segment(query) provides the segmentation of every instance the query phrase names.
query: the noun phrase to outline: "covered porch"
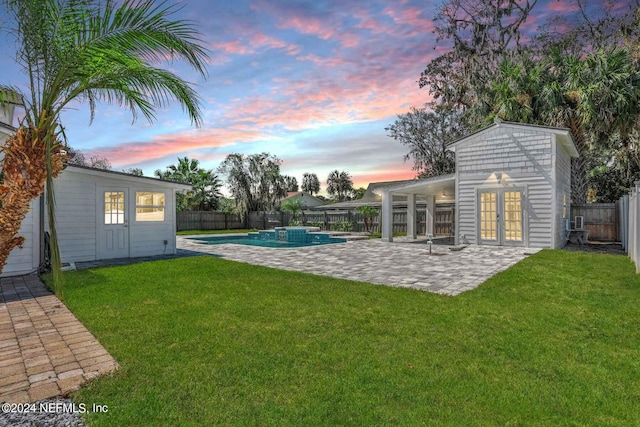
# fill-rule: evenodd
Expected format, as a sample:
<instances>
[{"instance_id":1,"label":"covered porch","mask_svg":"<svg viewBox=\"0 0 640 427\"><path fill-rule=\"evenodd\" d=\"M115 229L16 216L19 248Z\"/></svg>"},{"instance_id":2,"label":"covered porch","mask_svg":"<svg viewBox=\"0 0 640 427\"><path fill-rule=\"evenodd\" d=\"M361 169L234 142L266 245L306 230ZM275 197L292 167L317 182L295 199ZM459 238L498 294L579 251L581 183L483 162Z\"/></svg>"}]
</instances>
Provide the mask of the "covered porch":
<instances>
[{"instance_id":1,"label":"covered porch","mask_svg":"<svg viewBox=\"0 0 640 427\"><path fill-rule=\"evenodd\" d=\"M426 207L426 235L436 235L436 206L440 204L448 204L455 205L455 174L442 176L419 180L394 186L381 188L376 191L382 198L381 217L382 242L393 242L393 195L406 196L407 202L407 237L411 239L417 239L417 202L423 202Z\"/></svg>"}]
</instances>

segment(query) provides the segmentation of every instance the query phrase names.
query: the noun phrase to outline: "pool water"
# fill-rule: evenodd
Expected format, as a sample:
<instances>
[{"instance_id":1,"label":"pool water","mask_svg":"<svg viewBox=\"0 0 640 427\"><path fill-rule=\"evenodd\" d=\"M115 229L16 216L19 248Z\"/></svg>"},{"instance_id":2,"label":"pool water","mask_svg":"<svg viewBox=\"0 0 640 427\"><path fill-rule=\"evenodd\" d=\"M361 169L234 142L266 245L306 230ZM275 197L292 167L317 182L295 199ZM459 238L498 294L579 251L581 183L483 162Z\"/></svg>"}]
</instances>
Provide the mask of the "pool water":
<instances>
[{"instance_id":1,"label":"pool water","mask_svg":"<svg viewBox=\"0 0 640 427\"><path fill-rule=\"evenodd\" d=\"M247 235L240 235L236 236L218 236L195 238L190 240L195 240L203 244L215 245L216 244L235 244L255 246L275 248L294 248L312 246L317 246L321 245L346 242L347 239L331 237L322 241L315 240L308 242L293 242L270 240L251 238Z\"/></svg>"}]
</instances>

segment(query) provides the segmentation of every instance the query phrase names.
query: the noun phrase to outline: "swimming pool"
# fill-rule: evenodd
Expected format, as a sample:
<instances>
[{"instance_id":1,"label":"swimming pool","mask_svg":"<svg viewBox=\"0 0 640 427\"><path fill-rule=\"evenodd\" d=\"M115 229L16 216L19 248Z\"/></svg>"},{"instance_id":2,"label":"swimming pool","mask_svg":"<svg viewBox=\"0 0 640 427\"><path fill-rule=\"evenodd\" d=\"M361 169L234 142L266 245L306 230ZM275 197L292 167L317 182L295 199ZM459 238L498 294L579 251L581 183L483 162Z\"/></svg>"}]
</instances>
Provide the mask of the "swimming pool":
<instances>
[{"instance_id":1,"label":"swimming pool","mask_svg":"<svg viewBox=\"0 0 640 427\"><path fill-rule=\"evenodd\" d=\"M303 242L282 241L261 239L246 235L237 235L235 236L217 236L193 238L189 240L195 240L202 244L214 245L219 244L235 244L275 248L295 248L311 246L315 246L338 243L345 243L347 239L331 237Z\"/></svg>"}]
</instances>

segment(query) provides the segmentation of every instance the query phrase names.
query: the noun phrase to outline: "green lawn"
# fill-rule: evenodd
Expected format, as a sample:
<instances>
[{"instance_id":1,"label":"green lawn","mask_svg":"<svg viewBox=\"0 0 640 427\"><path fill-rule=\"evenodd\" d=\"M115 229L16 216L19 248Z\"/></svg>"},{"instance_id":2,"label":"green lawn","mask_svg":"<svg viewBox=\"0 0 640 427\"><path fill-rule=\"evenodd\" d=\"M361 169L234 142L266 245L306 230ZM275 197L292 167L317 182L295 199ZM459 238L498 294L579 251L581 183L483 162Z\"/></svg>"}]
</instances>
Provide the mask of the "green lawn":
<instances>
[{"instance_id":1,"label":"green lawn","mask_svg":"<svg viewBox=\"0 0 640 427\"><path fill-rule=\"evenodd\" d=\"M176 233L178 235L188 235L209 234L221 234L236 233L240 233L257 232L259 229L230 229L228 230L183 230Z\"/></svg>"},{"instance_id":2,"label":"green lawn","mask_svg":"<svg viewBox=\"0 0 640 427\"><path fill-rule=\"evenodd\" d=\"M90 416L91 425L181 425L428 425L479 426L640 425L640 280L626 257L544 250L488 281L478 289L453 297L270 269L208 257L188 258L66 273L66 303L121 364L120 372L97 380L75 394L74 401L109 405L109 413Z\"/></svg>"}]
</instances>

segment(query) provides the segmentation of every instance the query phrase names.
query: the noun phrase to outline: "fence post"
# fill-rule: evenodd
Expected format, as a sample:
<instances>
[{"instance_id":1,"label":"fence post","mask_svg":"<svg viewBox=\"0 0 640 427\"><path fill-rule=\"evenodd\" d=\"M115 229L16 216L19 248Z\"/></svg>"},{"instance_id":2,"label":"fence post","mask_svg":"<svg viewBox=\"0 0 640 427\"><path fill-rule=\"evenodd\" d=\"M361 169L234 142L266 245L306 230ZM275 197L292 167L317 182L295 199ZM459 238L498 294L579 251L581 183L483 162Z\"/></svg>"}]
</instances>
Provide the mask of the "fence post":
<instances>
[{"instance_id":1,"label":"fence post","mask_svg":"<svg viewBox=\"0 0 640 427\"><path fill-rule=\"evenodd\" d=\"M326 209L324 212L324 222L325 230L329 230L329 228L328 215Z\"/></svg>"}]
</instances>

